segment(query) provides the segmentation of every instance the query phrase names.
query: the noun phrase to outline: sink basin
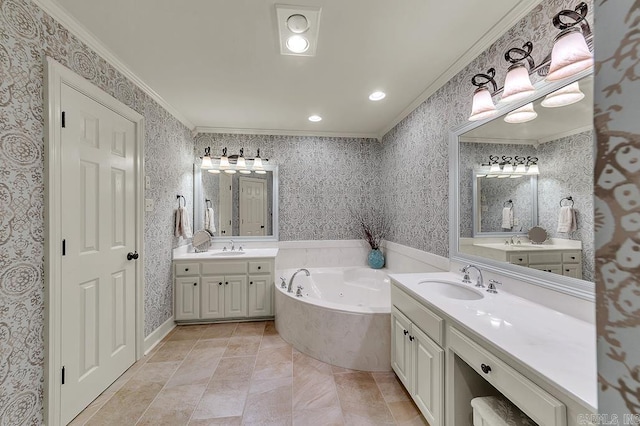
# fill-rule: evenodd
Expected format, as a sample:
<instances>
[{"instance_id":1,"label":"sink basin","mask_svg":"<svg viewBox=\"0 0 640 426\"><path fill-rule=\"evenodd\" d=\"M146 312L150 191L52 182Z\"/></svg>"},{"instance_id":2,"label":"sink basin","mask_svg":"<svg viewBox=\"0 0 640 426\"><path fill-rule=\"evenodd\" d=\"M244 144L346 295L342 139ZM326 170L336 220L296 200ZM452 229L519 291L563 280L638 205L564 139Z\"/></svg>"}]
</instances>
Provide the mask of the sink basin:
<instances>
[{"instance_id":1,"label":"sink basin","mask_svg":"<svg viewBox=\"0 0 640 426\"><path fill-rule=\"evenodd\" d=\"M484 298L484 294L480 291L466 286L462 284L448 281L442 281L428 280L419 282L419 285L428 286L429 290L448 298L462 300L478 300Z\"/></svg>"},{"instance_id":2,"label":"sink basin","mask_svg":"<svg viewBox=\"0 0 640 426\"><path fill-rule=\"evenodd\" d=\"M214 251L216 252L212 252L208 255L215 257L232 257L236 256L245 255L245 252L235 251Z\"/></svg>"}]
</instances>

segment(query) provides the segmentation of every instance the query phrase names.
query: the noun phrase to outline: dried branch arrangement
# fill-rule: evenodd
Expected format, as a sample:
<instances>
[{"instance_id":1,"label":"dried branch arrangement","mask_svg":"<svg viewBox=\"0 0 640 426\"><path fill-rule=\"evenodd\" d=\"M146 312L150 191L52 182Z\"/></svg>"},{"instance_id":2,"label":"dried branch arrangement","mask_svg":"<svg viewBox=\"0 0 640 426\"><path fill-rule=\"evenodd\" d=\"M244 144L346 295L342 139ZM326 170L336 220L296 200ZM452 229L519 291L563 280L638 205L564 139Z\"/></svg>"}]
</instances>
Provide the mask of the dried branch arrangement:
<instances>
[{"instance_id":1,"label":"dried branch arrangement","mask_svg":"<svg viewBox=\"0 0 640 426\"><path fill-rule=\"evenodd\" d=\"M351 213L358 225L363 238L374 250L379 249L381 242L389 232L389 224L385 216L371 208L367 210L356 210L352 209Z\"/></svg>"}]
</instances>

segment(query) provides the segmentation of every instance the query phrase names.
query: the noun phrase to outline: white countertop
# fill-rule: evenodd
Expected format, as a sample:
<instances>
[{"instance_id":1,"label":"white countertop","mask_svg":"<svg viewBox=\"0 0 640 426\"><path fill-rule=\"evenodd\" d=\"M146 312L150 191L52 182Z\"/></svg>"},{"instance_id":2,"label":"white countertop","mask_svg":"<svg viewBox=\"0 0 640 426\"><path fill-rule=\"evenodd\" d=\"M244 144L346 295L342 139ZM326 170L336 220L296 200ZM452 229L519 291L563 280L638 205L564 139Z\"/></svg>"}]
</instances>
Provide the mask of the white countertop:
<instances>
[{"instance_id":1,"label":"white countertop","mask_svg":"<svg viewBox=\"0 0 640 426\"><path fill-rule=\"evenodd\" d=\"M578 248L569 244L536 244L526 243L510 245L507 245L503 243L475 243L472 245L476 246L509 252L523 252L549 251L572 250L581 250Z\"/></svg>"},{"instance_id":2,"label":"white countertop","mask_svg":"<svg viewBox=\"0 0 640 426\"><path fill-rule=\"evenodd\" d=\"M464 300L452 299L434 292L430 292L427 284L418 284L425 280L440 280L461 282L461 276L450 272L436 273L390 274L391 279L428 306L436 308L534 370L558 386L586 406L597 412L597 381L596 336L595 325L561 313L513 295L498 288L499 293L495 295L484 292L485 298L477 300Z\"/></svg>"},{"instance_id":3,"label":"white countertop","mask_svg":"<svg viewBox=\"0 0 640 426\"><path fill-rule=\"evenodd\" d=\"M237 250L233 252L228 251L224 252L221 250L210 250L206 252L197 252L175 249L173 255L173 260L238 260L264 258L275 258L278 253L278 248L257 248L255 249L244 249L240 255L235 253L241 253Z\"/></svg>"}]
</instances>

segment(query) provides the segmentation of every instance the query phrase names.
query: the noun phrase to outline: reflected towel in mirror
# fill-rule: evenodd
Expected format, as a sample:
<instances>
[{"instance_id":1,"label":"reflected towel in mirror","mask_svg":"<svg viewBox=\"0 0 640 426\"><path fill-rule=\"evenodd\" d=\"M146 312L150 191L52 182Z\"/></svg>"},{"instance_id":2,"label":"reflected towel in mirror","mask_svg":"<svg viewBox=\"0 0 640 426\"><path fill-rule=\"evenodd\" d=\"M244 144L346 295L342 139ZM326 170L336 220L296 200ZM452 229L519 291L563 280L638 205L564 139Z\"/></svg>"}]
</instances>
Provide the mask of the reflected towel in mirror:
<instances>
[{"instance_id":1,"label":"reflected towel in mirror","mask_svg":"<svg viewBox=\"0 0 640 426\"><path fill-rule=\"evenodd\" d=\"M175 236L185 238L185 239L192 238L192 232L189 220L189 215L185 207L180 207L176 210L175 217Z\"/></svg>"},{"instance_id":2,"label":"reflected towel in mirror","mask_svg":"<svg viewBox=\"0 0 640 426\"><path fill-rule=\"evenodd\" d=\"M512 229L513 225L513 209L510 207L504 207L502 211L502 226L500 226L504 229Z\"/></svg>"},{"instance_id":3,"label":"reflected towel in mirror","mask_svg":"<svg viewBox=\"0 0 640 426\"><path fill-rule=\"evenodd\" d=\"M562 206L559 213L558 224L557 232L563 233L567 233L572 232L577 230L577 226L576 213L572 206Z\"/></svg>"},{"instance_id":4,"label":"reflected towel in mirror","mask_svg":"<svg viewBox=\"0 0 640 426\"><path fill-rule=\"evenodd\" d=\"M213 208L206 208L205 211L204 227L212 236L216 231L214 215L214 212Z\"/></svg>"}]
</instances>

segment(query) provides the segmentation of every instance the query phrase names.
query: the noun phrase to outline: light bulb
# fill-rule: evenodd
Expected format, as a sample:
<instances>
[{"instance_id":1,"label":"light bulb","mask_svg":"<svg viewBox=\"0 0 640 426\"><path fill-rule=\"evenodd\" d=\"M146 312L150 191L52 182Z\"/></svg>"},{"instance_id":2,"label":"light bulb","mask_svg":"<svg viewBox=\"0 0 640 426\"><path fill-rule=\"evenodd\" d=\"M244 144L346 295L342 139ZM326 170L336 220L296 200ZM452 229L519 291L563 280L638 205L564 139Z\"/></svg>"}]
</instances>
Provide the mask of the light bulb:
<instances>
[{"instance_id":1,"label":"light bulb","mask_svg":"<svg viewBox=\"0 0 640 426\"><path fill-rule=\"evenodd\" d=\"M286 46L291 52L296 53L302 53L309 49L309 43L307 39L299 35L293 35L286 40Z\"/></svg>"}]
</instances>

